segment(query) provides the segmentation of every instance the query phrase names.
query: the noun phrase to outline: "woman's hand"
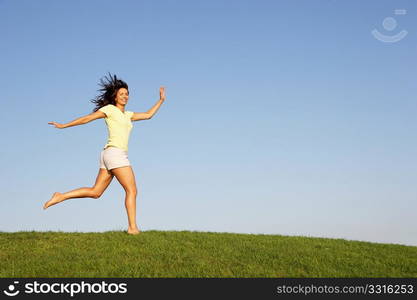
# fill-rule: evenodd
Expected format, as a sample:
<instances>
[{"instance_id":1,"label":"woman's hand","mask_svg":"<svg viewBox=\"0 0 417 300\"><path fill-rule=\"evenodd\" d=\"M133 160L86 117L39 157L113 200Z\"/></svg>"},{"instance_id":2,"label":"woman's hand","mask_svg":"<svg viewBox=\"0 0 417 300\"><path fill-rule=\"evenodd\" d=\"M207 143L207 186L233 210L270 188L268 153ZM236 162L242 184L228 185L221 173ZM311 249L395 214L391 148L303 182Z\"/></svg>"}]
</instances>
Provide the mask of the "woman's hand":
<instances>
[{"instance_id":1,"label":"woman's hand","mask_svg":"<svg viewBox=\"0 0 417 300\"><path fill-rule=\"evenodd\" d=\"M65 129L64 125L56 122L49 122L47 123L55 126L55 128L63 129L64 127Z\"/></svg>"},{"instance_id":2,"label":"woman's hand","mask_svg":"<svg viewBox=\"0 0 417 300\"><path fill-rule=\"evenodd\" d=\"M160 92L160 100L164 101L165 99L165 87L163 87L161 86L159 90Z\"/></svg>"}]
</instances>

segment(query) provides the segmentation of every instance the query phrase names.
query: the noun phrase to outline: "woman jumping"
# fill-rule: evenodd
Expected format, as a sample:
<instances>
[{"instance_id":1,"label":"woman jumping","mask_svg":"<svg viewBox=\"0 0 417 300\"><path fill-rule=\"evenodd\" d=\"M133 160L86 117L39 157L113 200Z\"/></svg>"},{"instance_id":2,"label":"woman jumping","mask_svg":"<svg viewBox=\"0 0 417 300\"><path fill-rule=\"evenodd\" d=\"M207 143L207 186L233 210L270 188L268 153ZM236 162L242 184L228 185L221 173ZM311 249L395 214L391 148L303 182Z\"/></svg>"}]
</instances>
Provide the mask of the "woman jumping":
<instances>
[{"instance_id":1,"label":"woman jumping","mask_svg":"<svg viewBox=\"0 0 417 300\"><path fill-rule=\"evenodd\" d=\"M92 113L65 124L61 124L56 122L47 122L60 129L85 124L96 119L104 118L108 129L108 140L100 155L100 167L99 172L93 187L83 187L64 193L55 192L49 201L44 204L44 209L68 199L77 198L99 198L104 192L109 185L113 178L115 176L126 192L125 203L128 219L128 234L139 234L140 232L136 222L136 201L137 191L134 173L128 158L128 143L130 132L133 126L131 121L148 120L152 118L165 100L165 91L164 87L160 87L160 98L156 104L146 112L136 113L125 109L128 101L129 95L128 85L123 81L114 75L109 74L109 78L105 77L106 81L101 80L99 85L103 88L97 90L102 93L92 100L96 105Z\"/></svg>"}]
</instances>

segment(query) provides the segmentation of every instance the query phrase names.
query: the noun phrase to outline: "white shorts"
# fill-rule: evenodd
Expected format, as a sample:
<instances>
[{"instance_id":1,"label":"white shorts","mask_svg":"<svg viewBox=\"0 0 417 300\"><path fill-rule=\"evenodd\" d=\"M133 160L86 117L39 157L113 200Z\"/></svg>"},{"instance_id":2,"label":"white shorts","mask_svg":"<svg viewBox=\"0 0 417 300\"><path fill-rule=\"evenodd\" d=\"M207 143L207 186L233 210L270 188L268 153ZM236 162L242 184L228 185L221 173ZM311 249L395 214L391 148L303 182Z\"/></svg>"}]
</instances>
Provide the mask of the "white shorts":
<instances>
[{"instance_id":1,"label":"white shorts","mask_svg":"<svg viewBox=\"0 0 417 300\"><path fill-rule=\"evenodd\" d=\"M100 168L106 169L109 170L116 168L125 166L129 166L131 165L128 159L128 155L126 151L122 149L110 146L103 150L100 155Z\"/></svg>"}]
</instances>

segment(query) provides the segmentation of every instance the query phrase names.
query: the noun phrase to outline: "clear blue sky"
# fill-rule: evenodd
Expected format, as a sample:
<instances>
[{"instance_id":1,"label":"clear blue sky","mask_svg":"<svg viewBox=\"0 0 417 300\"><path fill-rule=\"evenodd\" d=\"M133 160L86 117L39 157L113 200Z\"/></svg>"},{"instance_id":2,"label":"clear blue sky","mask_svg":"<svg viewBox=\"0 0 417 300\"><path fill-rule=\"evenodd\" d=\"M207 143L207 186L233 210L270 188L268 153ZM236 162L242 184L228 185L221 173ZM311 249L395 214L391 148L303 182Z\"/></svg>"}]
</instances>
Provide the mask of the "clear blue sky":
<instances>
[{"instance_id":1,"label":"clear blue sky","mask_svg":"<svg viewBox=\"0 0 417 300\"><path fill-rule=\"evenodd\" d=\"M59 130L46 123L50 121L65 123L91 112L94 106L90 101L97 93L99 79L109 72L115 73L129 84L130 98L127 109L138 112L145 111L157 102L159 85L166 85L167 99L153 119L134 123L129 143L129 158L136 176L138 189L138 225L143 230L186 230L296 235L417 245L417 125L416 78L417 72L416 1L353 0L189 1L62 1L0 0L0 81L2 110L0 231L40 230L55 230L89 232L128 229L123 190L115 178L101 199L72 199L43 211L42 206L55 191L64 192L80 187L93 185L99 169L99 156L107 137L105 122L100 119L84 125ZM391 36L405 30L409 33L396 43L381 42L370 33L374 29ZM382 23L392 17L398 25L389 32ZM406 14L396 15L394 9L406 9Z\"/></svg>"}]
</instances>

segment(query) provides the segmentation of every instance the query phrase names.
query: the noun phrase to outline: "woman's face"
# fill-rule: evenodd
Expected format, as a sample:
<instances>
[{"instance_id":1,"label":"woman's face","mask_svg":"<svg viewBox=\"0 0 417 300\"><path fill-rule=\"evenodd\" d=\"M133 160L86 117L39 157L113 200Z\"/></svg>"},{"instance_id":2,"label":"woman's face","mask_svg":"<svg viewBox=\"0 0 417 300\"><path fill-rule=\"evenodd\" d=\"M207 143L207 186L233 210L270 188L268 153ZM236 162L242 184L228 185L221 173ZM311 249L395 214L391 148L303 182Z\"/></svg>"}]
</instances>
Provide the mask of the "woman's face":
<instances>
[{"instance_id":1,"label":"woman's face","mask_svg":"<svg viewBox=\"0 0 417 300\"><path fill-rule=\"evenodd\" d=\"M127 104L129 96L129 91L125 88L120 88L117 93L115 101L116 101L116 104L125 105Z\"/></svg>"}]
</instances>

